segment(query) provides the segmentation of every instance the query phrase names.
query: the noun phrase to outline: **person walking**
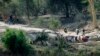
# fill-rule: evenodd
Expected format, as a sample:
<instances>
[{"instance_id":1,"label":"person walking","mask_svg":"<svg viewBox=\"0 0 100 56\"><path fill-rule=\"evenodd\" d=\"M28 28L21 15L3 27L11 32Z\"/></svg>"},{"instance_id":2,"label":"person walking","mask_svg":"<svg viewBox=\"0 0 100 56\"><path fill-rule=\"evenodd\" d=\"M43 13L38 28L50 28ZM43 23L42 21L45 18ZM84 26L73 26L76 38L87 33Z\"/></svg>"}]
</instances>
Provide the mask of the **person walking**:
<instances>
[{"instance_id":1,"label":"person walking","mask_svg":"<svg viewBox=\"0 0 100 56\"><path fill-rule=\"evenodd\" d=\"M8 19L8 24L13 24L14 23L13 20L13 15L10 15Z\"/></svg>"},{"instance_id":2,"label":"person walking","mask_svg":"<svg viewBox=\"0 0 100 56\"><path fill-rule=\"evenodd\" d=\"M79 32L79 29L76 29L76 33L78 36Z\"/></svg>"},{"instance_id":3,"label":"person walking","mask_svg":"<svg viewBox=\"0 0 100 56\"><path fill-rule=\"evenodd\" d=\"M3 19L1 13L0 16L0 21L4 20Z\"/></svg>"},{"instance_id":4,"label":"person walking","mask_svg":"<svg viewBox=\"0 0 100 56\"><path fill-rule=\"evenodd\" d=\"M68 32L66 27L65 29L64 27L64 32L67 33Z\"/></svg>"},{"instance_id":5,"label":"person walking","mask_svg":"<svg viewBox=\"0 0 100 56\"><path fill-rule=\"evenodd\" d=\"M82 31L82 35L85 35L85 29L83 27Z\"/></svg>"}]
</instances>

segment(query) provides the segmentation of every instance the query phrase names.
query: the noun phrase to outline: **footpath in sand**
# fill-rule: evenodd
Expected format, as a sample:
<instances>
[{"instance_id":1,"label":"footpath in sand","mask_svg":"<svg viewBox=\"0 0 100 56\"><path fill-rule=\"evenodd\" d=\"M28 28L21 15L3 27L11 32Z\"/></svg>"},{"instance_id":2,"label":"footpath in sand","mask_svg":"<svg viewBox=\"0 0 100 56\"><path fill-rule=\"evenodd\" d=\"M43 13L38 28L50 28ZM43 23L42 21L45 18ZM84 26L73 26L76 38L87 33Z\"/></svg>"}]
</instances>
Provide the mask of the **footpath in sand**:
<instances>
[{"instance_id":1,"label":"footpath in sand","mask_svg":"<svg viewBox=\"0 0 100 56\"><path fill-rule=\"evenodd\" d=\"M27 32L41 32L45 29L41 28L38 28L30 27L27 25L20 24L16 24L12 25L6 24L4 22L0 22L0 32L4 32L6 28L10 28L19 29L23 30ZM64 33L63 30L59 30L58 32L64 36L76 36L76 34L77 33L73 32ZM91 36L96 35L100 35L100 31L96 30L95 31L88 33L86 33L86 35ZM55 32L49 29L46 29L46 32Z\"/></svg>"},{"instance_id":2,"label":"footpath in sand","mask_svg":"<svg viewBox=\"0 0 100 56\"><path fill-rule=\"evenodd\" d=\"M31 31L38 32L42 32L44 30L42 28L38 28L28 27L28 25L17 24L11 25L3 23L5 22L0 22L0 32L6 31L4 30L7 28L20 29L26 31L27 32ZM52 32L52 30L45 29L47 30L45 31L49 31Z\"/></svg>"},{"instance_id":3,"label":"footpath in sand","mask_svg":"<svg viewBox=\"0 0 100 56\"><path fill-rule=\"evenodd\" d=\"M26 32L42 32L44 29L41 28L34 28L34 27L30 27L28 25L16 24L15 25L9 25L9 24L6 24L4 22L0 22L0 33L5 31L6 28L20 29L26 31ZM93 32L87 33L85 35L90 36L91 38L95 38L94 36L98 36L100 38L100 31L97 30L95 30ZM57 31L64 36L76 36L76 33L75 32L68 32L68 33L64 33L64 31L62 30ZM100 43L100 41L95 41L95 42L94 41L89 41L89 42L85 43L86 46L87 44L91 44L91 43ZM79 45L79 46L84 45L84 43L75 43L75 45ZM55 31L49 30L49 29L46 29L46 32L54 32ZM97 37L96 37L97 38Z\"/></svg>"}]
</instances>

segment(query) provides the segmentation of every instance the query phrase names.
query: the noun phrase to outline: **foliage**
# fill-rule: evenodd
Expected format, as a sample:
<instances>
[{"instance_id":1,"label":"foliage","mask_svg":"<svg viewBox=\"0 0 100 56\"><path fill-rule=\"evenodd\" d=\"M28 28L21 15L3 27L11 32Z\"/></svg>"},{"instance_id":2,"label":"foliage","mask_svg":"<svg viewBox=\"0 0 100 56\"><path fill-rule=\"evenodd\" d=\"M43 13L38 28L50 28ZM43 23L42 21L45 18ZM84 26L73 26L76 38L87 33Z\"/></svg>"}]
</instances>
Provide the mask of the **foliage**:
<instances>
[{"instance_id":1,"label":"foliage","mask_svg":"<svg viewBox=\"0 0 100 56\"><path fill-rule=\"evenodd\" d=\"M36 41L47 41L48 39L48 35L45 31L44 33L45 30L44 29L42 33L41 31L41 33L37 35L37 37Z\"/></svg>"},{"instance_id":2,"label":"foliage","mask_svg":"<svg viewBox=\"0 0 100 56\"><path fill-rule=\"evenodd\" d=\"M47 0L33 0L34 2L34 10L35 16L40 16L38 15L44 14L44 12L47 8L46 9L47 5Z\"/></svg>"},{"instance_id":3,"label":"foliage","mask_svg":"<svg viewBox=\"0 0 100 56\"><path fill-rule=\"evenodd\" d=\"M0 13L6 8L6 4L7 5L12 1L10 0L0 0Z\"/></svg>"},{"instance_id":4,"label":"foliage","mask_svg":"<svg viewBox=\"0 0 100 56\"><path fill-rule=\"evenodd\" d=\"M79 11L83 10L81 9L85 7L88 5L88 2L82 2L85 0L76 0L78 1L74 0L57 0L59 1L53 0L48 0L49 2L48 3L49 7L53 13L54 12L64 11L65 14L68 18L69 16L69 12L70 10L69 8L73 6L76 7ZM72 10L74 10L74 8L71 9Z\"/></svg>"},{"instance_id":5,"label":"foliage","mask_svg":"<svg viewBox=\"0 0 100 56\"><path fill-rule=\"evenodd\" d=\"M54 29L58 29L61 25L61 23L58 18L52 17L51 17L49 21L49 26L48 24L49 28Z\"/></svg>"},{"instance_id":6,"label":"foliage","mask_svg":"<svg viewBox=\"0 0 100 56\"><path fill-rule=\"evenodd\" d=\"M2 40L3 43L6 48L13 53L18 53L24 55L28 54L30 51L31 47L27 42L27 38L26 40L25 35L21 30L11 29L7 29L6 32L5 32L3 37Z\"/></svg>"},{"instance_id":7,"label":"foliage","mask_svg":"<svg viewBox=\"0 0 100 56\"><path fill-rule=\"evenodd\" d=\"M61 23L58 18L52 17L51 17L47 19L40 17L38 17L36 21L35 19L35 22L33 24L37 27L41 27L53 29L58 29L61 25Z\"/></svg>"},{"instance_id":8,"label":"foliage","mask_svg":"<svg viewBox=\"0 0 100 56\"><path fill-rule=\"evenodd\" d=\"M59 42L56 50L54 50L54 55L57 56L66 56L66 54L64 50L65 47L66 49L67 45L63 38L59 38Z\"/></svg>"},{"instance_id":9,"label":"foliage","mask_svg":"<svg viewBox=\"0 0 100 56\"><path fill-rule=\"evenodd\" d=\"M95 0L95 8L98 10L96 11L100 11L100 0Z\"/></svg>"},{"instance_id":10,"label":"foliage","mask_svg":"<svg viewBox=\"0 0 100 56\"><path fill-rule=\"evenodd\" d=\"M94 56L99 56L100 54L100 46L97 46L93 49L91 50L93 50L92 53Z\"/></svg>"},{"instance_id":11,"label":"foliage","mask_svg":"<svg viewBox=\"0 0 100 56\"><path fill-rule=\"evenodd\" d=\"M77 53L78 51L77 56L88 56L90 54L88 50L86 49L82 50L78 50Z\"/></svg>"},{"instance_id":12,"label":"foliage","mask_svg":"<svg viewBox=\"0 0 100 56\"><path fill-rule=\"evenodd\" d=\"M22 11L20 11L23 15L31 16L34 10L34 1L32 0L19 0L19 9ZM29 14L30 15L28 15L28 14Z\"/></svg>"},{"instance_id":13,"label":"foliage","mask_svg":"<svg viewBox=\"0 0 100 56\"><path fill-rule=\"evenodd\" d=\"M38 17L36 21L35 19L35 22L32 23L37 27L49 27L47 26L48 24L45 20L45 18Z\"/></svg>"},{"instance_id":14,"label":"foliage","mask_svg":"<svg viewBox=\"0 0 100 56\"><path fill-rule=\"evenodd\" d=\"M27 16L26 20L27 18L27 22L28 20L31 25L31 17L36 16L36 17L42 15L48 14L52 13L55 14L59 14L59 13L63 15L67 15L65 16L70 18L67 19L67 21L71 21L72 18L69 17L73 17L73 18L75 17L71 15L74 14L75 16L75 12L77 15L76 10L77 8L79 12L80 10L80 13L82 9L88 5L88 4L87 0L76 0L78 1L74 0L69 1L71 0L57 0L59 1L53 0L3 0L5 1L9 1L9 3L5 2L7 3L2 3L5 4L5 5L0 6L3 7L2 10L0 8L1 13L2 12L8 13L8 15L13 14L11 13L15 11L17 15L16 16L20 15L20 18L24 16ZM0 3L1 5L1 1ZM54 13L52 12L56 12Z\"/></svg>"}]
</instances>

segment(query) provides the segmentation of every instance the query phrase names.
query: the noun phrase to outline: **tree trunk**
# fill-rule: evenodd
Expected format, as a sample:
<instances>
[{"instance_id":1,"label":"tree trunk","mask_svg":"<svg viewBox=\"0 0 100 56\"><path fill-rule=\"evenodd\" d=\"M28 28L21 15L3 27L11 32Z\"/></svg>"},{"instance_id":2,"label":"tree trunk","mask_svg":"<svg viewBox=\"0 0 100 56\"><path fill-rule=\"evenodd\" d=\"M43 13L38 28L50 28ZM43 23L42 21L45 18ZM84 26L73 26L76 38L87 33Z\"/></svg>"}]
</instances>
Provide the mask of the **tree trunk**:
<instances>
[{"instance_id":1,"label":"tree trunk","mask_svg":"<svg viewBox=\"0 0 100 56\"><path fill-rule=\"evenodd\" d=\"M88 0L90 5L92 17L93 19L93 27L94 29L98 27L97 25L96 14L94 6L94 0Z\"/></svg>"},{"instance_id":2,"label":"tree trunk","mask_svg":"<svg viewBox=\"0 0 100 56\"><path fill-rule=\"evenodd\" d=\"M26 13L28 21L28 24L31 25L30 15L29 6L28 8L29 2L29 0L26 0Z\"/></svg>"},{"instance_id":3,"label":"tree trunk","mask_svg":"<svg viewBox=\"0 0 100 56\"><path fill-rule=\"evenodd\" d=\"M69 18L69 10L67 5L66 4L65 10L66 18Z\"/></svg>"},{"instance_id":4,"label":"tree trunk","mask_svg":"<svg viewBox=\"0 0 100 56\"><path fill-rule=\"evenodd\" d=\"M66 23L70 23L69 12L68 6L66 5L65 9L66 21L65 19Z\"/></svg>"}]
</instances>

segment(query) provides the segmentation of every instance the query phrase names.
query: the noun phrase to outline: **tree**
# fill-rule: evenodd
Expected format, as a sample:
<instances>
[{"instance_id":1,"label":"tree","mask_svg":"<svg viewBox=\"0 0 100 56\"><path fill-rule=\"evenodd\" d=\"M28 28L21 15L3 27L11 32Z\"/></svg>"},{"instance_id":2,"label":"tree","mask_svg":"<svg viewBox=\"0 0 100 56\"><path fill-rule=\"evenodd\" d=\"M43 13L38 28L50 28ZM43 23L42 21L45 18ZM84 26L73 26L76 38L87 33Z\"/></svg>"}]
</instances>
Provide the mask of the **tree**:
<instances>
[{"instance_id":1,"label":"tree","mask_svg":"<svg viewBox=\"0 0 100 56\"><path fill-rule=\"evenodd\" d=\"M94 6L94 0L88 0L90 5L92 17L93 19L93 27L96 28L98 27L96 21L97 21L96 18L96 14Z\"/></svg>"},{"instance_id":2,"label":"tree","mask_svg":"<svg viewBox=\"0 0 100 56\"><path fill-rule=\"evenodd\" d=\"M7 10L6 9L8 4L12 2L11 0L0 0L0 13L2 16L3 19L5 17L5 13L7 16Z\"/></svg>"},{"instance_id":3,"label":"tree","mask_svg":"<svg viewBox=\"0 0 100 56\"><path fill-rule=\"evenodd\" d=\"M70 12L69 13L70 9L68 9L72 6L76 7L79 11L83 10L81 9L88 5L88 2L83 2L83 0L56 0L58 1L54 0L48 0L48 5L53 12L64 11L67 18L69 18L69 14ZM72 8L71 10L73 10Z\"/></svg>"},{"instance_id":4,"label":"tree","mask_svg":"<svg viewBox=\"0 0 100 56\"><path fill-rule=\"evenodd\" d=\"M100 0L95 0L95 3L94 4L97 11L100 11Z\"/></svg>"},{"instance_id":5,"label":"tree","mask_svg":"<svg viewBox=\"0 0 100 56\"><path fill-rule=\"evenodd\" d=\"M0 8L5 6L6 4L11 2L11 0L0 0Z\"/></svg>"},{"instance_id":6,"label":"tree","mask_svg":"<svg viewBox=\"0 0 100 56\"><path fill-rule=\"evenodd\" d=\"M37 19L38 17L38 16L46 14L48 8L47 7L47 0L33 0L34 2L34 15Z\"/></svg>"},{"instance_id":7,"label":"tree","mask_svg":"<svg viewBox=\"0 0 100 56\"><path fill-rule=\"evenodd\" d=\"M21 9L23 15L27 15L28 24L30 25L31 24L31 20L30 17L32 14L34 10L34 1L32 0L19 0L20 3L19 6Z\"/></svg>"},{"instance_id":8,"label":"tree","mask_svg":"<svg viewBox=\"0 0 100 56\"><path fill-rule=\"evenodd\" d=\"M5 48L7 48L7 51L8 49L11 53L15 54L19 54L23 56L27 56L30 52L31 51L31 47L28 42L27 38L25 36L24 32L22 30L12 29L6 29L6 31L4 33L2 40L3 43Z\"/></svg>"}]
</instances>

